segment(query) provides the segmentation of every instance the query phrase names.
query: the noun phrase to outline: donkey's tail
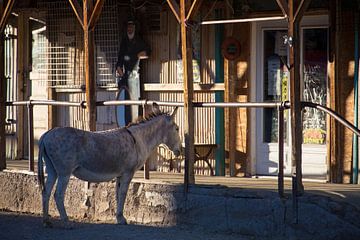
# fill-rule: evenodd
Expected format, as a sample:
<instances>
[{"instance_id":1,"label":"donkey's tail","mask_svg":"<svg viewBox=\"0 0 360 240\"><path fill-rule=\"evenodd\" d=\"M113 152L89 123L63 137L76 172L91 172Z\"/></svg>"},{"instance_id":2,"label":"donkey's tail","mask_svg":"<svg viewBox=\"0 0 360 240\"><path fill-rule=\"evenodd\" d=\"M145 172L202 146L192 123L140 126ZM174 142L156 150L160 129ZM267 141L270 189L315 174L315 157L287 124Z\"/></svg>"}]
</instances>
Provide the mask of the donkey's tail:
<instances>
[{"instance_id":1,"label":"donkey's tail","mask_svg":"<svg viewBox=\"0 0 360 240\"><path fill-rule=\"evenodd\" d=\"M44 139L46 135L49 131L42 135L39 141L39 145L38 160L38 181L41 191L44 191L45 187L44 166L43 168L44 158L48 158L45 147Z\"/></svg>"}]
</instances>

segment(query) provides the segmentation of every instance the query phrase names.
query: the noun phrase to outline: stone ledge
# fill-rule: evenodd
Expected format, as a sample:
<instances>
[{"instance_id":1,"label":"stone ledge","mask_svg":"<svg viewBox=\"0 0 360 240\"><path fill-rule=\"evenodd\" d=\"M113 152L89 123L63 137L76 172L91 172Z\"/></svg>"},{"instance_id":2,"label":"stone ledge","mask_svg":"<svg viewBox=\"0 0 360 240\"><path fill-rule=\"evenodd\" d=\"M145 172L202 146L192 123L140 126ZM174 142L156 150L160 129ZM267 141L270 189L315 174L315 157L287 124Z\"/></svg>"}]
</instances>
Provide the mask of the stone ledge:
<instances>
[{"instance_id":1,"label":"stone ledge","mask_svg":"<svg viewBox=\"0 0 360 240\"><path fill-rule=\"evenodd\" d=\"M317 235L316 239L323 239L346 236L350 231L355 240L360 238L360 229L359 211L349 205L333 201L331 198L307 194L299 199L299 224L293 225L291 200L283 200L279 199L276 192L263 190L247 190L217 186L190 186L186 201L183 192L183 186L179 184L162 184L144 180L134 180L130 185L124 211L125 216L130 223L157 226L189 225L215 232L224 231L263 237L273 237L282 236L286 238L293 237L312 237ZM115 193L115 181L97 184L91 184L89 189L85 191L85 182L72 177L65 198L65 204L69 217L76 220L95 222L99 221L114 223L116 210ZM36 175L23 172L5 171L0 173L0 209L18 212L41 214L41 195L37 183ZM52 196L50 206L50 215L59 216ZM85 202L87 194L89 198Z\"/></svg>"}]
</instances>

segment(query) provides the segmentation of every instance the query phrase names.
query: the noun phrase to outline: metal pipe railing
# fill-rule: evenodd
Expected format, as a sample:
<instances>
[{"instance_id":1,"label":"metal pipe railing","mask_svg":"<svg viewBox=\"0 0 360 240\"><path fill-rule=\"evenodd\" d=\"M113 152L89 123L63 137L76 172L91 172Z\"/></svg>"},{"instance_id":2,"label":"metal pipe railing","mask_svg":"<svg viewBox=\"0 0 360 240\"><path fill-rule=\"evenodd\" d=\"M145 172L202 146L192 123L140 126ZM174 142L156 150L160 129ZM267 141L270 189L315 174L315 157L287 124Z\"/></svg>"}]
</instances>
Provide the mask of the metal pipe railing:
<instances>
[{"instance_id":1,"label":"metal pipe railing","mask_svg":"<svg viewBox=\"0 0 360 240\"><path fill-rule=\"evenodd\" d=\"M284 153L283 155L284 147L284 110L290 108L290 102L248 102L244 103L232 102L228 103L200 102L194 102L193 107L203 107L242 108L277 108L278 112L278 139L279 147L278 146L279 155L278 190L280 198L284 196L284 175L283 171L284 163ZM86 108L86 102L72 102L48 100L30 100L28 101L22 101L6 102L5 106L26 106L28 109L27 113L28 115L28 124L29 170L34 172L34 145L33 114L33 107L37 105L58 106L66 106ZM179 107L183 107L185 103L177 102L166 102L147 100L124 100L122 101L100 101L95 104L98 106L106 106L129 105L141 105L139 106L151 105L155 103L161 106ZM360 136L360 130L337 113L329 108L323 106L319 104L308 102L301 102L302 108L307 107L315 108L328 114L343 125L349 129L358 136ZM295 201L296 193L293 193ZM296 184L293 183L293 189Z\"/></svg>"},{"instance_id":2,"label":"metal pipe railing","mask_svg":"<svg viewBox=\"0 0 360 240\"><path fill-rule=\"evenodd\" d=\"M303 102L305 101L301 102L302 108L307 107L309 107L317 109L322 111L328 114L332 117L350 130L355 134L360 137L360 130L357 128L355 126L340 115L331 109L329 108L316 103L308 102Z\"/></svg>"}]
</instances>

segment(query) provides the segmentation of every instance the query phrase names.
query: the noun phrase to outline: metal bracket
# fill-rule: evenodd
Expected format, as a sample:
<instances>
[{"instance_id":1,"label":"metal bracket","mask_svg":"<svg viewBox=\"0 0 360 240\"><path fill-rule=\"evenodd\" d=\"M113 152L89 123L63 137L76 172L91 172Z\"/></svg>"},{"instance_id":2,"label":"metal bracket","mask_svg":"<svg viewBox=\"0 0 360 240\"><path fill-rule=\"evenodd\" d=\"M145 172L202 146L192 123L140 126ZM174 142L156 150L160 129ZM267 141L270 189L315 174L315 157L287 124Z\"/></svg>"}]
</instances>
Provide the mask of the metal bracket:
<instances>
[{"instance_id":1,"label":"metal bracket","mask_svg":"<svg viewBox=\"0 0 360 240\"><path fill-rule=\"evenodd\" d=\"M289 45L289 47L293 47L293 38L294 37L285 35L283 36L284 42L285 45Z\"/></svg>"}]
</instances>

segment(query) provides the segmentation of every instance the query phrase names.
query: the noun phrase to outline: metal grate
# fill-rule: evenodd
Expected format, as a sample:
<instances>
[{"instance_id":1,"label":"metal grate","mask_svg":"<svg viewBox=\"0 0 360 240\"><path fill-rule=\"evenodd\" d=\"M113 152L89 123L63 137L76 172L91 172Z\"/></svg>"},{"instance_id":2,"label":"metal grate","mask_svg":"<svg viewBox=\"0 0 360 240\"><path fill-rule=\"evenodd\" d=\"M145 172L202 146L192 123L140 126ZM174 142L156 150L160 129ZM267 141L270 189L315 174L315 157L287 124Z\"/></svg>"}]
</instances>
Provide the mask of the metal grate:
<instances>
[{"instance_id":1,"label":"metal grate","mask_svg":"<svg viewBox=\"0 0 360 240\"><path fill-rule=\"evenodd\" d=\"M41 64L37 65L39 72L45 73L35 80L49 81L49 86L55 87L68 88L76 88L85 86L84 73L84 59L83 32L68 1L63 0L54 2L42 1L38 1L38 8L45 12L46 26L46 31L35 33L44 37L34 35L34 39L41 42L34 45L34 49L37 53ZM97 84L101 86L115 85L114 68L117 58L120 37L119 28L118 4L116 0L112 0L105 2L99 21L96 26L95 31L95 47Z\"/></svg>"},{"instance_id":2,"label":"metal grate","mask_svg":"<svg viewBox=\"0 0 360 240\"><path fill-rule=\"evenodd\" d=\"M95 29L96 58L96 63L97 69L96 73L97 79L97 84L101 86L111 85L116 83L114 75L115 71L114 67L117 60L117 54L119 49L119 45L121 37L120 28L121 25L119 17L118 5L116 0L109 0L104 3L101 15Z\"/></svg>"},{"instance_id":3,"label":"metal grate","mask_svg":"<svg viewBox=\"0 0 360 240\"><path fill-rule=\"evenodd\" d=\"M40 40L40 43L34 45L34 50L38 53L40 64L37 69L41 72L46 73L43 77L46 76L49 86L70 86L72 87L84 84L84 76L83 53L82 49L83 41L83 34L81 34L82 30L73 13L70 4L66 1L58 1L54 2L42 1L38 1L38 7L45 12L46 31L37 33L37 35L42 35L45 37L36 36L33 38ZM36 79L40 81L45 79Z\"/></svg>"}]
</instances>

